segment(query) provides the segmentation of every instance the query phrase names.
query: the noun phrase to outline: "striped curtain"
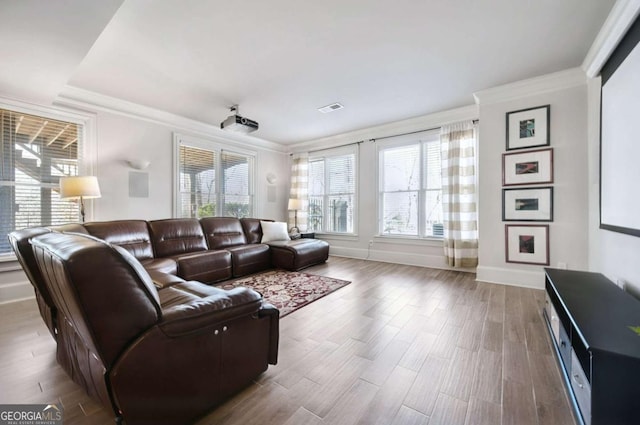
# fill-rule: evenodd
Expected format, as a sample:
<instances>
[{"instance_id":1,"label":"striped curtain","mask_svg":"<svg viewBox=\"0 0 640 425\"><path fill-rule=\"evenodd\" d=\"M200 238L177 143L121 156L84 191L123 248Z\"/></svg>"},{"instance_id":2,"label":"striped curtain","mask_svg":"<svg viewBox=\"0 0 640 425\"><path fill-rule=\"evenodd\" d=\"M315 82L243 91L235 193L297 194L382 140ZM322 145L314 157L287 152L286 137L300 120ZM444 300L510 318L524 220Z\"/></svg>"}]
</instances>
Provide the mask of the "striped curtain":
<instances>
[{"instance_id":1,"label":"striped curtain","mask_svg":"<svg viewBox=\"0 0 640 425\"><path fill-rule=\"evenodd\" d=\"M478 263L478 241L476 167L476 128L472 121L466 121L442 127L440 135L442 159L442 186L444 225L444 252L448 265L452 267L476 267Z\"/></svg>"},{"instance_id":2,"label":"striped curtain","mask_svg":"<svg viewBox=\"0 0 640 425\"><path fill-rule=\"evenodd\" d=\"M306 206L308 203L308 167L309 162L307 153L302 153L292 155L291 183L289 199L299 199L305 201ZM308 213L306 209L297 211L297 226L302 231L306 231L307 227L307 219ZM288 227L289 229L294 226L294 221L295 211L288 211Z\"/></svg>"}]
</instances>

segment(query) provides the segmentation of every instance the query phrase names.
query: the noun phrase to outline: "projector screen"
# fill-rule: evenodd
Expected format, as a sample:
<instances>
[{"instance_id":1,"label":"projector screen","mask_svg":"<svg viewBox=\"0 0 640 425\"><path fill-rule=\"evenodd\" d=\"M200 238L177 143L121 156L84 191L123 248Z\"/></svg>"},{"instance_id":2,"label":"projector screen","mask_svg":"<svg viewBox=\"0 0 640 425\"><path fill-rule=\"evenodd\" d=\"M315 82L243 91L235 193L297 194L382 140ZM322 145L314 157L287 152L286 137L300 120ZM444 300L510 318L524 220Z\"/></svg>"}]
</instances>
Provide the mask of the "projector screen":
<instances>
[{"instance_id":1,"label":"projector screen","mask_svg":"<svg viewBox=\"0 0 640 425\"><path fill-rule=\"evenodd\" d=\"M636 20L602 69L600 169L600 228L633 235L640 236L640 42L640 18Z\"/></svg>"}]
</instances>

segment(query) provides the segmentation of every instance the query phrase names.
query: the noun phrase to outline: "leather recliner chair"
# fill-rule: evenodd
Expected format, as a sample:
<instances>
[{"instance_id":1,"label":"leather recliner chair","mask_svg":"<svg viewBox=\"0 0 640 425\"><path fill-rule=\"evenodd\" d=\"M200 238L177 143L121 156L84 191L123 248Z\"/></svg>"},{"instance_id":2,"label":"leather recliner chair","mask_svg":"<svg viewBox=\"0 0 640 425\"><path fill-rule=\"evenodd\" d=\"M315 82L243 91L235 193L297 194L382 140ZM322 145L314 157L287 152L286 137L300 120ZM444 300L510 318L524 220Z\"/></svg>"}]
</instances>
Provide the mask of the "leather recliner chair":
<instances>
[{"instance_id":1,"label":"leather recliner chair","mask_svg":"<svg viewBox=\"0 0 640 425\"><path fill-rule=\"evenodd\" d=\"M58 360L70 376L92 396L114 411L117 421L128 425L149 424L186 424L191 423L228 397L249 384L271 364L277 363L278 329L278 309L263 302L260 294L248 288L238 288L228 291L191 281L184 281L158 290L141 264L126 250L92 237L78 234L50 232L32 238L33 251L39 270L57 311Z\"/></svg>"}]
</instances>

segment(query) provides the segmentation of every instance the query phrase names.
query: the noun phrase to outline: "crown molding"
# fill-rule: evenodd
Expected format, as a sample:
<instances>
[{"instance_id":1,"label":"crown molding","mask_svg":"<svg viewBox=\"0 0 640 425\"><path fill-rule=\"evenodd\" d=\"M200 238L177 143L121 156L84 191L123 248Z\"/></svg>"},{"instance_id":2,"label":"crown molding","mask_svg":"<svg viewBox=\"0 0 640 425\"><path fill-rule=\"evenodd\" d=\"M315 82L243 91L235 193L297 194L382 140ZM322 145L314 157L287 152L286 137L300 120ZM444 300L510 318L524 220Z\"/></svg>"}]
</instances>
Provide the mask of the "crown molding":
<instances>
[{"instance_id":1,"label":"crown molding","mask_svg":"<svg viewBox=\"0 0 640 425\"><path fill-rule=\"evenodd\" d=\"M206 137L215 137L250 148L255 148L284 154L288 149L283 145L252 136L224 131L218 127L171 113L131 102L90 91L76 87L67 85L58 96L54 102L55 105L59 105L93 111L102 111L169 127L174 131L181 131Z\"/></svg>"},{"instance_id":2,"label":"crown molding","mask_svg":"<svg viewBox=\"0 0 640 425\"><path fill-rule=\"evenodd\" d=\"M0 108L9 109L22 112L29 114L37 113L41 115L51 117L55 119L76 122L84 121L83 124L90 120L95 120L98 116L93 112L67 108L61 105L56 105L48 106L36 103L30 100L25 100L16 98L0 93Z\"/></svg>"},{"instance_id":3,"label":"crown molding","mask_svg":"<svg viewBox=\"0 0 640 425\"><path fill-rule=\"evenodd\" d=\"M312 140L288 146L290 147L290 153L294 153L317 149L326 149L360 141L392 136L400 134L436 128L453 122L478 119L479 113L477 105L469 105L463 107L384 124L375 126L327 137Z\"/></svg>"},{"instance_id":4,"label":"crown molding","mask_svg":"<svg viewBox=\"0 0 640 425\"><path fill-rule=\"evenodd\" d=\"M538 95L544 93L562 90L582 85L586 85L587 81L584 71L580 68L572 68L570 69L561 71L512 83L476 92L473 95L477 104L481 105L510 101L525 97Z\"/></svg>"},{"instance_id":5,"label":"crown molding","mask_svg":"<svg viewBox=\"0 0 640 425\"><path fill-rule=\"evenodd\" d=\"M614 5L588 52L583 62L582 67L588 77L593 78L598 75L603 66L635 20L640 13L640 0L618 0Z\"/></svg>"}]
</instances>

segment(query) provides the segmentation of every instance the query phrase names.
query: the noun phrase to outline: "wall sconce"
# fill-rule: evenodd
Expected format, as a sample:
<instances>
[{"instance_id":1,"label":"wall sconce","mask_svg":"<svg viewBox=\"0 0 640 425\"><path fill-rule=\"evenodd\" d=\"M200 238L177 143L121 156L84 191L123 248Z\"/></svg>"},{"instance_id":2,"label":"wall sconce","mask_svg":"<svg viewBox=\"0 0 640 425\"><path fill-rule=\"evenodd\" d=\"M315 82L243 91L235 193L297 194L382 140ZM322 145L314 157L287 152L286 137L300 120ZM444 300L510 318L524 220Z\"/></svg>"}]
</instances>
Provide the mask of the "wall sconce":
<instances>
[{"instance_id":1,"label":"wall sconce","mask_svg":"<svg viewBox=\"0 0 640 425\"><path fill-rule=\"evenodd\" d=\"M127 164L132 168L138 170L146 170L149 166L151 161L147 160L126 160Z\"/></svg>"},{"instance_id":2,"label":"wall sconce","mask_svg":"<svg viewBox=\"0 0 640 425\"><path fill-rule=\"evenodd\" d=\"M266 179L268 184L275 184L277 180L277 176L273 173L272 174L271 172L266 175Z\"/></svg>"},{"instance_id":3,"label":"wall sconce","mask_svg":"<svg viewBox=\"0 0 640 425\"><path fill-rule=\"evenodd\" d=\"M72 176L70 177L61 177L59 181L60 193L61 200L68 200L79 199L81 208L80 211L83 224L85 221L84 199L100 198L101 194L98 182L96 176Z\"/></svg>"},{"instance_id":4,"label":"wall sconce","mask_svg":"<svg viewBox=\"0 0 640 425\"><path fill-rule=\"evenodd\" d=\"M290 233L299 233L299 229L297 225L297 211L306 209L307 205L307 201L303 199L295 198L290 198L288 202L288 210L294 210L294 227L290 228Z\"/></svg>"}]
</instances>

